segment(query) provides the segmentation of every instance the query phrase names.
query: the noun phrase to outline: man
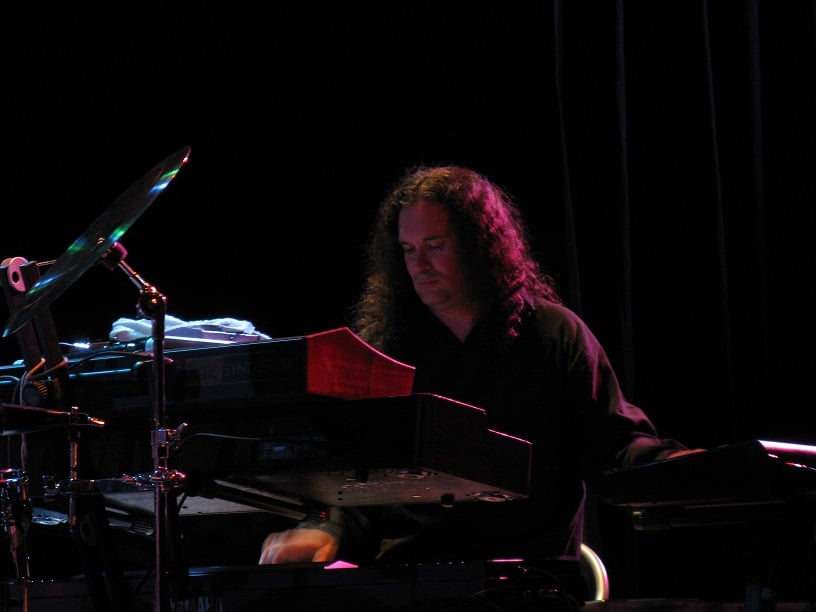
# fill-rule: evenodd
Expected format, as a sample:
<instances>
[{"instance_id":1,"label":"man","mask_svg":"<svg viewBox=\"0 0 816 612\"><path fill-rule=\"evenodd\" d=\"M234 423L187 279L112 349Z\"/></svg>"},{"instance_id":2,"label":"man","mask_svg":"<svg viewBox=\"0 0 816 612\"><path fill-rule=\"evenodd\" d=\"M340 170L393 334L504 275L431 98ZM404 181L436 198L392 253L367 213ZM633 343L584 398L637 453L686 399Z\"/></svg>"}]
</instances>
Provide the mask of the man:
<instances>
[{"instance_id":1,"label":"man","mask_svg":"<svg viewBox=\"0 0 816 612\"><path fill-rule=\"evenodd\" d=\"M578 562L583 535L586 486L602 470L662 459L693 452L674 440L660 438L645 413L625 399L604 349L584 322L563 304L550 277L544 274L532 255L523 219L508 194L481 174L459 166L414 168L401 178L382 202L369 239L365 285L353 311L353 329L367 342L391 357L416 366L414 392L433 393L486 409L490 427L533 442L530 498L497 504L470 502L448 508L437 505L408 505L350 509L333 508L327 516L313 517L288 530L270 534L263 543L259 563L326 562L339 558L356 563L485 559L518 555L531 564L565 561Z\"/></svg>"}]
</instances>

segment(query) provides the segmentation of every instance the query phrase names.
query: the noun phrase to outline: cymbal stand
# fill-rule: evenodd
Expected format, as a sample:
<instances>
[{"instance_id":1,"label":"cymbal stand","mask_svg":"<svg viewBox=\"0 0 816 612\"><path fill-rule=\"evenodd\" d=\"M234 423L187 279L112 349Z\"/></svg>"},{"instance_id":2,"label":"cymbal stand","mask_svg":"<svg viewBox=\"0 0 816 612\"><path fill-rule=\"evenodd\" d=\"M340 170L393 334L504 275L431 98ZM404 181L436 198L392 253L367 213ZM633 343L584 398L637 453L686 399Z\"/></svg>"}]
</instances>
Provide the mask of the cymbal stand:
<instances>
[{"instance_id":1,"label":"cymbal stand","mask_svg":"<svg viewBox=\"0 0 816 612\"><path fill-rule=\"evenodd\" d=\"M181 430L167 429L166 424L166 393L164 348L165 334L166 297L154 286L146 281L124 261L128 251L116 241L103 257L100 262L111 271L115 266L122 270L140 291L140 298L137 304L138 314L152 320L151 334L153 359L152 364L153 372L151 394L153 412L151 438L153 470L150 478L154 491L155 577L154 612L170 612L170 597L169 578L183 578L181 570L186 574L186 568L180 566L180 553L177 547L179 539L175 537L178 517L177 498L185 479L185 474L169 469L168 463L170 447L178 441Z\"/></svg>"},{"instance_id":2,"label":"cymbal stand","mask_svg":"<svg viewBox=\"0 0 816 612\"><path fill-rule=\"evenodd\" d=\"M95 609L102 611L114 606L121 610L130 609L124 584L111 561L115 557L109 549L110 541L102 531L107 524L99 495L90 496L83 489L93 485L88 481L79 481L79 431L86 426L100 426L99 421L79 412L73 407L68 411L70 390L68 370L57 337L56 328L49 309L45 309L15 332L28 371L44 363L46 369L50 374L47 396L41 396L38 402L50 402L67 418L69 438L69 481L64 488L69 495L69 525L71 534L77 545L77 551L82 561ZM25 538L32 514L27 491L29 459L27 439L28 433L22 432L21 437L22 470L5 470L11 477L3 480L3 523L9 542L11 555L15 560L15 575L23 584L23 610L28 611L30 574ZM11 311L18 307L26 290L34 285L40 277L37 264L18 257L3 261L0 283L6 294L7 303ZM80 523L91 526L97 537L95 546L85 546ZM101 549L105 560L104 567L96 562L95 553ZM97 505L92 507L96 513L88 512L87 499L93 499Z\"/></svg>"},{"instance_id":3,"label":"cymbal stand","mask_svg":"<svg viewBox=\"0 0 816 612\"><path fill-rule=\"evenodd\" d=\"M23 433L21 437L21 470L12 469L10 479L4 479L3 506L3 525L13 563L15 578L23 583L23 610L27 612L29 603L29 586L31 578L26 542L26 537L31 518L31 508L27 493L28 470L27 435ZM63 360L56 333L56 329L50 313L46 310L16 332L19 347L27 370L34 369L42 360L47 369L53 369L51 392L57 405L65 405L66 398L65 393L68 377L66 368L60 366ZM26 289L40 277L36 262L30 262L20 257L3 260L0 282L5 293L7 305L12 313L19 304ZM15 484L11 489L15 494L9 493L8 485Z\"/></svg>"}]
</instances>

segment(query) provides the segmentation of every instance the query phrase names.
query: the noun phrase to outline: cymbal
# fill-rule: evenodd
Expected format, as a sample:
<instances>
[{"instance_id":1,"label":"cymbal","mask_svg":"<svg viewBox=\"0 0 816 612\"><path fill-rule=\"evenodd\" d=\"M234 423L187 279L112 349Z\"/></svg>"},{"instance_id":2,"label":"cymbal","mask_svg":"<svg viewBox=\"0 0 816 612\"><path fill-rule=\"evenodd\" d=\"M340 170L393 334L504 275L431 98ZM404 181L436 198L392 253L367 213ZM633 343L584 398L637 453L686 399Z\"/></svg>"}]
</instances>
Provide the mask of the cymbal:
<instances>
[{"instance_id":1,"label":"cymbal","mask_svg":"<svg viewBox=\"0 0 816 612\"><path fill-rule=\"evenodd\" d=\"M68 248L54 263L43 276L28 289L18 307L11 314L3 333L3 338L17 331L39 314L57 298L103 256L124 234L138 218L168 185L188 159L191 151L190 147L183 147L157 164L140 179L134 183L113 202Z\"/></svg>"}]
</instances>

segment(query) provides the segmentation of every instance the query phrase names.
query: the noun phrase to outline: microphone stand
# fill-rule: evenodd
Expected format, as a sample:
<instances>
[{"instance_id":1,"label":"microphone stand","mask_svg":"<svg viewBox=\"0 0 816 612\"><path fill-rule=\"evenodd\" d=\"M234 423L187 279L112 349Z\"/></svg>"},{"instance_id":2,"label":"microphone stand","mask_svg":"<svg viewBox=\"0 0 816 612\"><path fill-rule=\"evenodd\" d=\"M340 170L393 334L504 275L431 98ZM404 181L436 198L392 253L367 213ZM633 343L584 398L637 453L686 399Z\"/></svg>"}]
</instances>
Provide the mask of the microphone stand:
<instances>
[{"instance_id":1,"label":"microphone stand","mask_svg":"<svg viewBox=\"0 0 816 612\"><path fill-rule=\"evenodd\" d=\"M111 271L115 266L122 270L140 291L140 298L137 304L137 313L152 320L152 385L151 392L153 412L151 438L153 469L150 479L154 492L155 577L154 612L170 612L170 592L168 578L186 578L187 569L181 567L179 539L175 538L178 516L177 498L186 477L183 473L170 469L168 464L170 447L178 441L181 431L166 428L166 393L164 348L165 334L166 297L154 286L144 281L140 275L124 261L128 251L116 241L100 261Z\"/></svg>"}]
</instances>

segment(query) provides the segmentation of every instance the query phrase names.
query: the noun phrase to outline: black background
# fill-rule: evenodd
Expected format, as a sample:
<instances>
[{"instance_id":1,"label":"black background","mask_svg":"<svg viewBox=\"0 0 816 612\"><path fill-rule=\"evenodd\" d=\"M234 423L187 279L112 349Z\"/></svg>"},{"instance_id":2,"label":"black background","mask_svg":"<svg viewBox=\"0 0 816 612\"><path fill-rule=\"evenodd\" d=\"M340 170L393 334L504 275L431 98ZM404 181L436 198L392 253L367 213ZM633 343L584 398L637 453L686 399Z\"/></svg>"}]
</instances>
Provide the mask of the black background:
<instances>
[{"instance_id":1,"label":"black background","mask_svg":"<svg viewBox=\"0 0 816 612\"><path fill-rule=\"evenodd\" d=\"M43 262L67 256L66 249L117 197L160 160L188 145L191 160L148 209L137 211L123 240L128 264L167 296L169 313L186 320L222 317L246 319L271 336L301 335L346 324L345 313L360 285L362 244L380 197L404 168L419 162L472 165L509 189L528 217L535 248L572 307L582 314L607 348L632 400L644 407L666 433L706 446L758 435L812 441L812 357L813 101L814 10L811 2L761 3L763 89L751 89L750 2L708 7L708 3L632 2L625 5L627 122L620 122L614 5L452 2L216 3L165 0L161 2L16 4L2 27L8 45L1 255ZM138 293L123 274L93 265L50 306L62 341L104 340L115 318L134 317ZM6 363L20 356L14 338L3 338L0 345ZM749 110L761 93L761 131ZM629 224L621 224L621 200L629 203ZM713 80L718 112L712 114L709 81ZM757 134L764 154L756 160Z\"/></svg>"}]
</instances>

